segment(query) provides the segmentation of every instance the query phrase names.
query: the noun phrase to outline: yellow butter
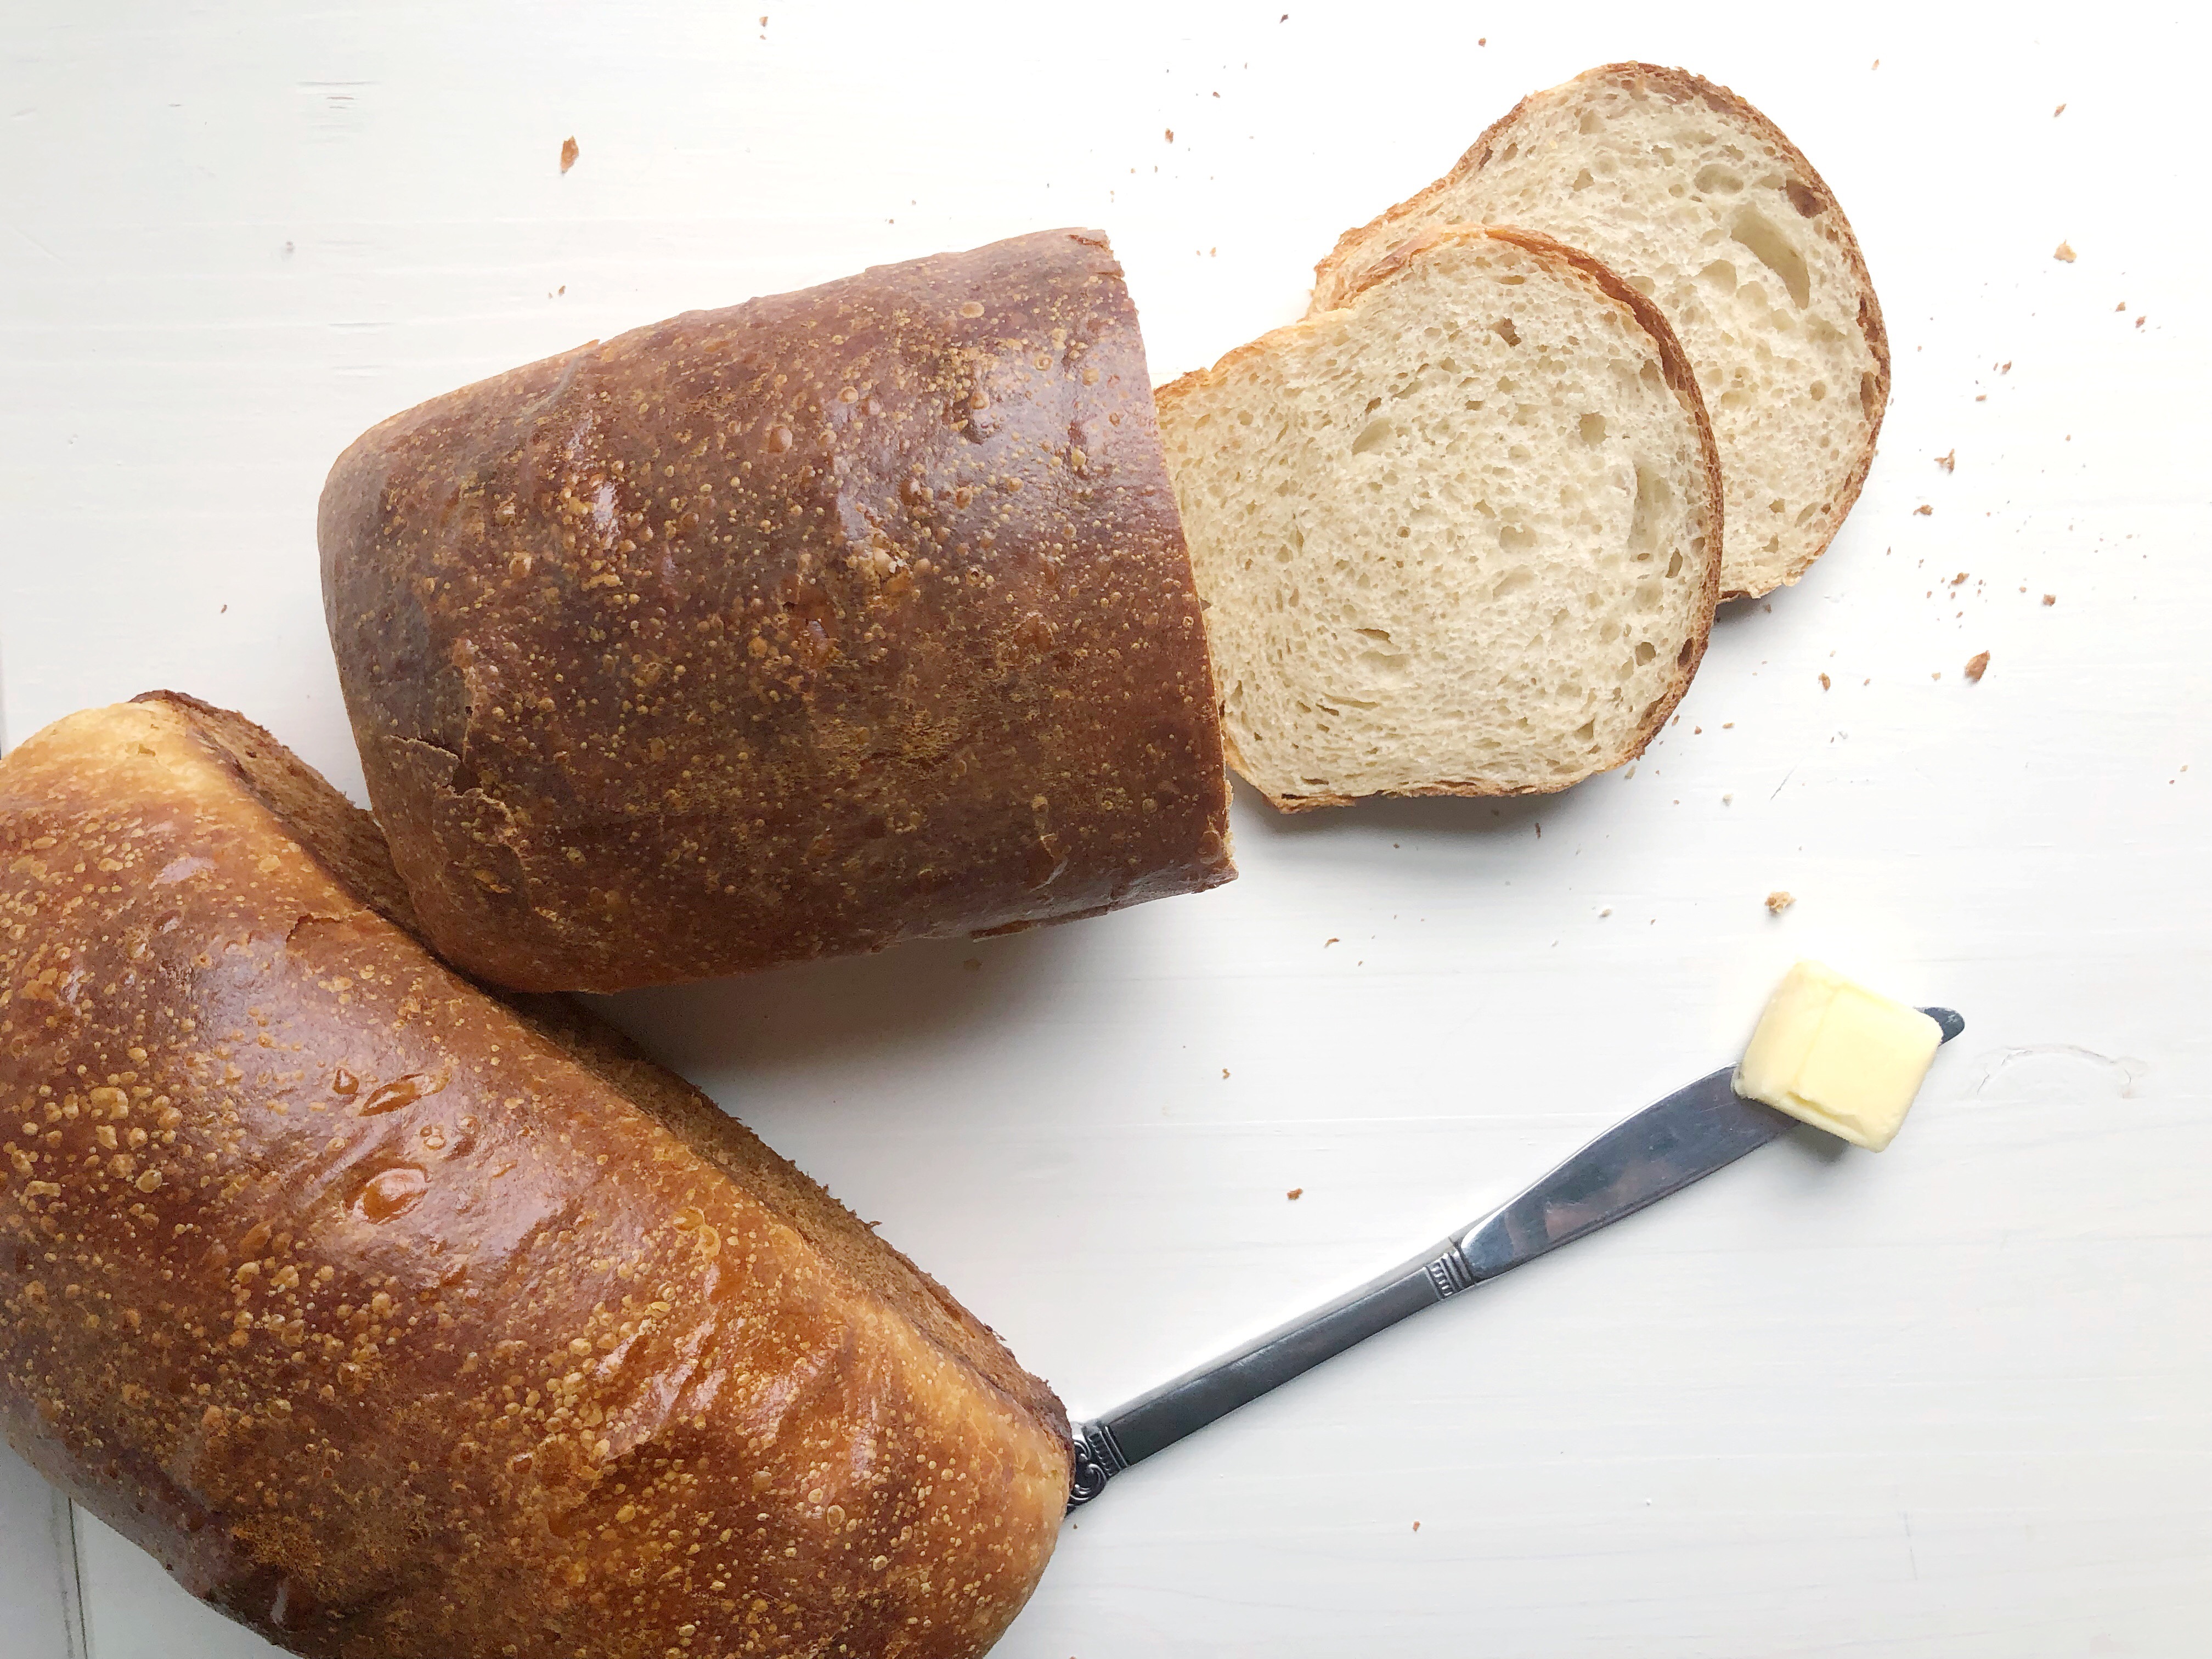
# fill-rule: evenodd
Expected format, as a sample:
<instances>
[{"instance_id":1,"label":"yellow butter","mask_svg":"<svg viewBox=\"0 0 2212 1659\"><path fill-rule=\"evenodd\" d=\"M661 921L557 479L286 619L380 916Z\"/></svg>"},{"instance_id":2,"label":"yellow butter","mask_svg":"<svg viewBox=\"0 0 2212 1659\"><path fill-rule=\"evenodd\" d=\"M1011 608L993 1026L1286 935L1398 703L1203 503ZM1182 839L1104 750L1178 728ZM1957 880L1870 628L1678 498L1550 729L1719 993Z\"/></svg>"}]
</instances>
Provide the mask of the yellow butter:
<instances>
[{"instance_id":1,"label":"yellow butter","mask_svg":"<svg viewBox=\"0 0 2212 1659\"><path fill-rule=\"evenodd\" d=\"M1893 1139L1942 1041L1937 1023L1921 1011L1869 991L1819 963L1801 960L1785 976L1768 1004L1733 1080L1736 1093L1757 1099L1870 1150L1881 1151Z\"/></svg>"}]
</instances>

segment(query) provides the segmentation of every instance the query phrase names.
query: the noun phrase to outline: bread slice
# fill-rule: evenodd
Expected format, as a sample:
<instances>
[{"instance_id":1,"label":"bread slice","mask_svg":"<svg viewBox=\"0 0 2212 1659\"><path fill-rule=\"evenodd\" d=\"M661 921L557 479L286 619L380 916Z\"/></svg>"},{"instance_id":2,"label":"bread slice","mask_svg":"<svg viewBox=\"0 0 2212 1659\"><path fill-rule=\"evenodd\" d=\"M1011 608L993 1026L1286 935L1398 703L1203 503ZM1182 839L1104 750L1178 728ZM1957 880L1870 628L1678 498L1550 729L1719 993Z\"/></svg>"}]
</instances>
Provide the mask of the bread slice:
<instances>
[{"instance_id":1,"label":"bread slice","mask_svg":"<svg viewBox=\"0 0 2212 1659\"><path fill-rule=\"evenodd\" d=\"M1686 687L1705 644L1717 594L1723 506L1714 441L1686 359L1659 312L1599 262L1542 235L1507 228L1454 226L1400 244L1335 309L1271 333L1158 392L1160 422L1214 650L1231 764L1282 809L1340 805L1365 794L1510 794L1558 790L1638 755Z\"/></svg>"},{"instance_id":2,"label":"bread slice","mask_svg":"<svg viewBox=\"0 0 2212 1659\"><path fill-rule=\"evenodd\" d=\"M1336 307L1359 285L1362 271L1405 236L1437 222L1505 222L1541 230L1603 259L1663 310L1694 365L1720 446L1729 521L1722 575L1723 598L1757 596L1797 580L1826 547L1856 498L1871 460L1891 382L1890 353L1881 312L1862 252L1840 205L1809 161L1768 118L1728 89L1683 70L1629 62L1606 65L1526 99L1486 132L1446 176L1366 226L1346 233L1317 268L1313 312Z\"/></svg>"}]
</instances>

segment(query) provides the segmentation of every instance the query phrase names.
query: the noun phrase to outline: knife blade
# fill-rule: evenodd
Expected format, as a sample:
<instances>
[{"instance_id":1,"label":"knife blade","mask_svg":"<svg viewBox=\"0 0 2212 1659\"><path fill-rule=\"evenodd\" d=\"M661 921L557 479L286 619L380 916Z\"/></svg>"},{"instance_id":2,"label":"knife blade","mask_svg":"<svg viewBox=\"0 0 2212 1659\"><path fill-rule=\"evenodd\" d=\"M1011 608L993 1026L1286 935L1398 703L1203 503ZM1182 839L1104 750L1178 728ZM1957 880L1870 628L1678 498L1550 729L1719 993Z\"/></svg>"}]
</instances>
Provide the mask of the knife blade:
<instances>
[{"instance_id":1,"label":"knife blade","mask_svg":"<svg viewBox=\"0 0 2212 1659\"><path fill-rule=\"evenodd\" d=\"M1795 1126L1799 1120L1735 1093L1729 1066L1705 1076L1608 1129L1484 1218L1422 1255L1103 1415L1076 1425L1070 1510L1096 1498L1113 1476L1392 1324L1645 1207L1729 1164ZM1928 1008L1946 1043L1963 1031L1964 1019L1951 1009Z\"/></svg>"}]
</instances>

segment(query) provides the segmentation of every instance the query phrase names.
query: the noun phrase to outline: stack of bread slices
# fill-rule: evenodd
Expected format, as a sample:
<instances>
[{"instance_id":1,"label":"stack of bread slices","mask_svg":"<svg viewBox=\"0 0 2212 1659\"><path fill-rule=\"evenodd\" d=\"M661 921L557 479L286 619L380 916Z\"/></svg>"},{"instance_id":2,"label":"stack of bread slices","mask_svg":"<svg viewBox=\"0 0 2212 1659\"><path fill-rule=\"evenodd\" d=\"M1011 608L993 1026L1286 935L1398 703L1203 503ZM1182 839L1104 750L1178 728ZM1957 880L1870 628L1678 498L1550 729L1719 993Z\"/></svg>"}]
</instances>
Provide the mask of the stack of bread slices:
<instances>
[{"instance_id":1,"label":"stack of bread slices","mask_svg":"<svg viewBox=\"0 0 2212 1659\"><path fill-rule=\"evenodd\" d=\"M1372 794L1514 794L1559 789L1638 755L1680 697L1701 658L1717 600L1762 594L1799 578L1833 537L1864 480L1889 390L1889 354L1878 303L1844 213L1811 164L1770 121L1729 90L1686 72L1629 62L1607 65L1521 101L1436 183L1346 235L1320 264L1310 314L1161 389L1159 418L1208 620L1231 764L1280 808L1315 808Z\"/></svg>"}]
</instances>

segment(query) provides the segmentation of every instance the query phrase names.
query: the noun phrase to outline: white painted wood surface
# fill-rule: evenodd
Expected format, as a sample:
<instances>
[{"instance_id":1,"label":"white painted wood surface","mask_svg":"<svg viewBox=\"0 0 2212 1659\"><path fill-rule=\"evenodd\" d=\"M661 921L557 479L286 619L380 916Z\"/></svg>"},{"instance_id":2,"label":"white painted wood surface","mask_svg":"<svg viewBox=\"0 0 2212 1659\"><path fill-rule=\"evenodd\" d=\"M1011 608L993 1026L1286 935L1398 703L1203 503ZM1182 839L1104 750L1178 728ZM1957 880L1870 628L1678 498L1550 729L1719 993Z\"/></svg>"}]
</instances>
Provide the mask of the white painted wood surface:
<instances>
[{"instance_id":1,"label":"white painted wood surface","mask_svg":"<svg viewBox=\"0 0 2212 1659\"><path fill-rule=\"evenodd\" d=\"M358 794L317 597L312 514L328 460L374 419L475 376L669 313L1062 222L1105 226L1127 266L1160 379L1291 317L1333 237L1437 173L1520 93L1619 56L1686 63L1760 103L1824 169L1862 234L1893 330L1898 379L1880 461L1841 541L1799 587L1726 615L1680 720L1636 769L1544 802L1382 804L1287 821L1240 793L1236 884L1076 927L619 1000L611 1012L953 1286L1080 1411L1106 1406L1470 1219L1609 1120L1729 1057L1785 963L1810 953L1968 1018L1896 1148L1876 1158L1804 1135L1554 1259L1417 1321L1123 1479L1080 1520L1001 1652L1013 1659L1173 1655L2185 1659L2212 1641L2212 1150L2206 627L2212 612L2212 350L2197 116L2207 32L2184 13L2016 6L2000 25L1930 8L1218 6L841 8L479 4L14 3L0 46L0 691L11 738L80 707L168 684L246 710ZM80 1578L91 1659L238 1659L273 1651L193 1603L89 1516L72 1565L34 1476L0 1464L0 1653L63 1655Z\"/></svg>"}]
</instances>

